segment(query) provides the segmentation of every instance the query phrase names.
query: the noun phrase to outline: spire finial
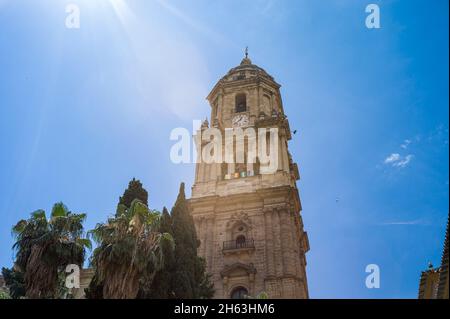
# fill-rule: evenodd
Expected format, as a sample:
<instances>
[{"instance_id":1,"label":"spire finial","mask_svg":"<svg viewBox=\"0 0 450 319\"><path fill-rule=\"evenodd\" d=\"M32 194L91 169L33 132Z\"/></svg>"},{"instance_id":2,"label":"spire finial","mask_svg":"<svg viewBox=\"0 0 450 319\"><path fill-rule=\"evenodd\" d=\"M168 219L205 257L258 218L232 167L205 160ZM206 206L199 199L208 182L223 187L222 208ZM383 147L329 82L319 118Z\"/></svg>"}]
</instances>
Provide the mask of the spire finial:
<instances>
[{"instance_id":1,"label":"spire finial","mask_svg":"<svg viewBox=\"0 0 450 319\"><path fill-rule=\"evenodd\" d=\"M248 57L248 47L247 45L245 49L244 53L245 51L245 56L241 62L241 65L251 65L252 63L250 59Z\"/></svg>"}]
</instances>

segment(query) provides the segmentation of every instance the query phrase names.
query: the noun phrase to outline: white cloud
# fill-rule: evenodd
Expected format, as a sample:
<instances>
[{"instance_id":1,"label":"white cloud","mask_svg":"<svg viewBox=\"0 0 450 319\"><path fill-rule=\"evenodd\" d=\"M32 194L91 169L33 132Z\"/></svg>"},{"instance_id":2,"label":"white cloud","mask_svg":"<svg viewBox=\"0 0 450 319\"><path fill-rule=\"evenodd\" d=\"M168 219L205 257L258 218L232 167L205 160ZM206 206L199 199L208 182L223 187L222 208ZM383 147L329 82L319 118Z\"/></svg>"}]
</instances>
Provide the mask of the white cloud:
<instances>
[{"instance_id":1,"label":"white cloud","mask_svg":"<svg viewBox=\"0 0 450 319\"><path fill-rule=\"evenodd\" d=\"M384 162L386 164L395 162L399 160L400 158L400 154L396 153L393 153L387 157Z\"/></svg>"},{"instance_id":2,"label":"white cloud","mask_svg":"<svg viewBox=\"0 0 450 319\"><path fill-rule=\"evenodd\" d=\"M411 140L407 139L405 139L403 143L403 144L400 145L401 148L406 149L407 149L410 144L411 144Z\"/></svg>"},{"instance_id":3,"label":"white cloud","mask_svg":"<svg viewBox=\"0 0 450 319\"><path fill-rule=\"evenodd\" d=\"M407 166L409 164L413 157L414 156L410 154L405 157L394 163L393 162L393 166L400 167L402 168Z\"/></svg>"},{"instance_id":4,"label":"white cloud","mask_svg":"<svg viewBox=\"0 0 450 319\"><path fill-rule=\"evenodd\" d=\"M390 165L394 167L404 168L405 167L410 163L413 157L412 153L405 156L402 156L398 153L393 153L389 155L384 161L385 164Z\"/></svg>"}]
</instances>

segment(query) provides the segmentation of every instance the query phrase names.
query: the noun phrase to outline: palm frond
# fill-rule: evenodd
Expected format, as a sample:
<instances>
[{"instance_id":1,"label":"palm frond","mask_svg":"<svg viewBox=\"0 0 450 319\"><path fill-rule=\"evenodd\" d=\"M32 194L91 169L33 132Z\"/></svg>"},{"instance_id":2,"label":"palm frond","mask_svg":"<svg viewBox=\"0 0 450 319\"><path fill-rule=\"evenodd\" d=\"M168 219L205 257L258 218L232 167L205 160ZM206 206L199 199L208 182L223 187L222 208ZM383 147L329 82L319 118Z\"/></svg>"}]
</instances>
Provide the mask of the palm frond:
<instances>
[{"instance_id":1,"label":"palm frond","mask_svg":"<svg viewBox=\"0 0 450 319\"><path fill-rule=\"evenodd\" d=\"M58 273L62 267L70 263L82 264L85 257L85 248L91 249L92 247L90 240L83 237L83 223L86 218L86 214L71 214L63 203L58 203L53 206L50 220L48 222L44 210L38 210L32 213L29 219L20 221L11 229L15 235L16 241L13 246L16 253L16 257L15 264L24 271L27 296L31 298L52 298L57 296L56 289L58 285Z\"/></svg>"},{"instance_id":2,"label":"palm frond","mask_svg":"<svg viewBox=\"0 0 450 319\"><path fill-rule=\"evenodd\" d=\"M76 243L82 246L83 247L85 247L89 249L90 250L92 250L92 243L89 239L85 238L77 238Z\"/></svg>"},{"instance_id":3,"label":"palm frond","mask_svg":"<svg viewBox=\"0 0 450 319\"><path fill-rule=\"evenodd\" d=\"M22 219L14 226L13 225L12 232L14 236L16 236L23 232L27 226L29 221Z\"/></svg>"},{"instance_id":4,"label":"palm frond","mask_svg":"<svg viewBox=\"0 0 450 319\"><path fill-rule=\"evenodd\" d=\"M68 215L68 210L66 206L61 202L54 204L51 214L51 218L64 217Z\"/></svg>"},{"instance_id":5,"label":"palm frond","mask_svg":"<svg viewBox=\"0 0 450 319\"><path fill-rule=\"evenodd\" d=\"M44 210L40 209L41 210L37 210L31 213L31 215L32 219L39 220L45 219L46 221L46 215Z\"/></svg>"}]
</instances>

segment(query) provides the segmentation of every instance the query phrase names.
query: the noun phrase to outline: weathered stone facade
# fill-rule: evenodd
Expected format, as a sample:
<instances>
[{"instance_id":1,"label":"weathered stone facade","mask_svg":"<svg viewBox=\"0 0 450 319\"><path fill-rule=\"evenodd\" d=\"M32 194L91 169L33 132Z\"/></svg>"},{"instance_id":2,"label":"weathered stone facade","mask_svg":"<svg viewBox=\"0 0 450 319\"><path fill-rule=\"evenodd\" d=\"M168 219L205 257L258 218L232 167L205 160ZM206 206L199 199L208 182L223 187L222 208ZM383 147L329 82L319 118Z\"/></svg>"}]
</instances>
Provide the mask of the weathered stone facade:
<instances>
[{"instance_id":1,"label":"weathered stone facade","mask_svg":"<svg viewBox=\"0 0 450 319\"><path fill-rule=\"evenodd\" d=\"M72 295L74 299L85 299L85 289L87 289L94 275L94 271L91 267L86 269L81 269L80 274L80 288L73 288L71 291L71 295Z\"/></svg>"},{"instance_id":2,"label":"weathered stone facade","mask_svg":"<svg viewBox=\"0 0 450 319\"><path fill-rule=\"evenodd\" d=\"M449 255L448 251L449 239L449 229L450 215L448 218L443 250L440 267L435 268L430 264L428 270L421 272L421 275L419 285L419 292L418 299L449 299Z\"/></svg>"},{"instance_id":3,"label":"weathered stone facade","mask_svg":"<svg viewBox=\"0 0 450 319\"><path fill-rule=\"evenodd\" d=\"M208 272L212 275L216 291L215 298L237 298L246 295L255 296L262 292L267 293L270 298L308 298L305 255L309 248L309 244L300 213L301 205L296 182L299 178L297 166L292 160L287 143L291 136L288 120L284 113L279 86L269 74L254 64L246 56L238 67L232 69L217 83L208 97L211 107L211 126L222 130L235 126L250 127L278 128L278 169L272 174L263 173L264 168L255 163L233 164L211 163L197 163L196 168L195 182L192 189L192 197L189 201L200 242L199 254L206 259ZM245 116L242 126L235 118L243 115ZM210 125L205 121L201 130L207 129Z\"/></svg>"}]
</instances>

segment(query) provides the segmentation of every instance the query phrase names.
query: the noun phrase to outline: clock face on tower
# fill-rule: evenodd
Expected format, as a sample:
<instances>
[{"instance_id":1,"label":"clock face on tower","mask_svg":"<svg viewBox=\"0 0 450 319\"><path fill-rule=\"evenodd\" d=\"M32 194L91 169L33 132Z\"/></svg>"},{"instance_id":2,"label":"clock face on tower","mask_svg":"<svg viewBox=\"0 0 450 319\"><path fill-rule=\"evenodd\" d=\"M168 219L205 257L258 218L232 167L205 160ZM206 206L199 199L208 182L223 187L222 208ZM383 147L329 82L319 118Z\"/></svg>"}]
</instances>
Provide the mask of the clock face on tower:
<instances>
[{"instance_id":1,"label":"clock face on tower","mask_svg":"<svg viewBox=\"0 0 450 319\"><path fill-rule=\"evenodd\" d=\"M246 126L249 124L249 120L247 115L245 114L239 114L235 116L234 116L232 120L232 126L235 127L241 127Z\"/></svg>"}]
</instances>

